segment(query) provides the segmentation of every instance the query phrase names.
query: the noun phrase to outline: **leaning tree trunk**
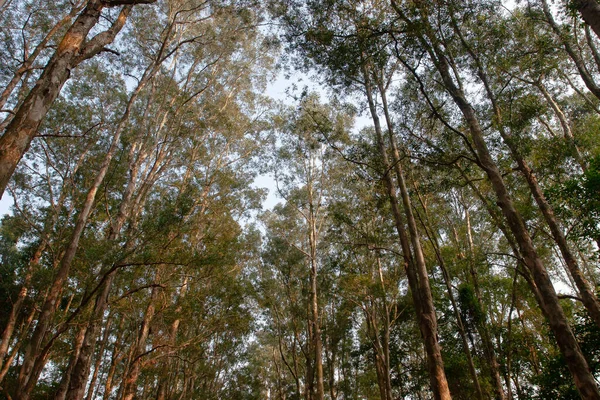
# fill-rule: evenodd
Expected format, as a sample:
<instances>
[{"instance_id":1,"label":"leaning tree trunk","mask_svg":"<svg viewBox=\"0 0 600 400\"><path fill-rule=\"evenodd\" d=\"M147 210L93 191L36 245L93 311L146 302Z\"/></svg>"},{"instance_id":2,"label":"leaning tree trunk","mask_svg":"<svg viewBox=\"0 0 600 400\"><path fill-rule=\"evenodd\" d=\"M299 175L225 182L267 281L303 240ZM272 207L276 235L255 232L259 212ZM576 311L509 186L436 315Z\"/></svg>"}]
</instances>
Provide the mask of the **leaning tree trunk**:
<instances>
[{"instance_id":1,"label":"leaning tree trunk","mask_svg":"<svg viewBox=\"0 0 600 400\"><path fill-rule=\"evenodd\" d=\"M118 149L121 135L129 118L132 107L142 89L158 70L158 62L147 69L130 98L123 114L115 130L111 144L98 172L87 194L85 201L78 217L68 246L60 262L59 268L40 313L37 324L27 348L18 378L19 394L15 398L21 400L27 400L31 391L38 379L38 375L42 368L34 364L44 362L39 356L43 340L47 332L62 289L68 277L71 265L75 257L80 239L82 235L95 201L96 195L102 184L107 173L113 157Z\"/></svg>"},{"instance_id":2,"label":"leaning tree trunk","mask_svg":"<svg viewBox=\"0 0 600 400\"><path fill-rule=\"evenodd\" d=\"M12 304L11 310L5 326L3 330L0 346L0 370L2 370L4 359L16 325L18 316L22 306L28 294L35 267L39 262L50 241L50 234L55 227L58 220L60 211L65 203L69 189L67 182L63 182L60 194L57 201L53 206L54 213L45 221L43 230L41 233L41 238L32 255L28 262L23 283L17 297ZM80 156L72 170L69 174L71 180L83 163L88 150L87 148ZM2 382L5 375L0 374L0 382Z\"/></svg>"},{"instance_id":3,"label":"leaning tree trunk","mask_svg":"<svg viewBox=\"0 0 600 400\"><path fill-rule=\"evenodd\" d=\"M580 394L585 399L600 399L600 393L598 387L561 306L547 271L536 251L529 233L521 216L515 207L502 176L492 157L485 141L482 129L476 116L475 111L467 100L463 92L454 82L446 56L436 43L434 38L430 36L433 44L424 43L442 78L443 84L462 114L468 127L474 148L478 156L480 165L486 174L491 184L508 225L517 242L525 264L530 271L539 292L540 307L546 316Z\"/></svg>"},{"instance_id":4,"label":"leaning tree trunk","mask_svg":"<svg viewBox=\"0 0 600 400\"><path fill-rule=\"evenodd\" d=\"M378 82L388 132L388 138L392 152L392 160L403 204L412 250L413 260L417 278L417 292L421 309L420 327L428 356L430 379L435 398L451 398L444 370L442 357L437 335L437 317L430 286L428 273L410 198L402 169L399 152L394 135L393 125L387 104L387 100L382 82ZM369 76L365 74L365 84L371 113L376 113ZM377 122L375 130L379 124L380 135L382 135L380 124Z\"/></svg>"},{"instance_id":5,"label":"leaning tree trunk","mask_svg":"<svg viewBox=\"0 0 600 400\"><path fill-rule=\"evenodd\" d=\"M520 171L525 179L532 194L550 230L552 237L557 245L566 264L569 272L574 281L586 309L598 327L600 327L600 304L589 283L580 268L557 221L552 208L545 197L535 175L514 141L512 136L502 125L502 114L487 74L478 56L472 50L462 35L458 26L455 22L455 29L467 51L475 62L478 74L484 85L487 95L491 102L498 126L498 130L505 143L509 148L512 158L516 161ZM566 118L542 84L540 82L537 86L551 106L559 119L566 139L583 171L587 170L585 164L576 146Z\"/></svg>"},{"instance_id":6,"label":"leaning tree trunk","mask_svg":"<svg viewBox=\"0 0 600 400\"><path fill-rule=\"evenodd\" d=\"M586 24L588 24L600 39L600 4L595 0L573 0L571 4L578 10Z\"/></svg>"},{"instance_id":7,"label":"leaning tree trunk","mask_svg":"<svg viewBox=\"0 0 600 400\"><path fill-rule=\"evenodd\" d=\"M395 185L390 174L391 167L384 142L381 126L375 104L367 66L363 64L363 76L365 80L365 88L370 111L374 124L380 153L386 173L384 177L390 202L402 248L410 288L417 314L417 319L427 355L430 384L435 399L451 399L450 393L444 370L443 361L437 335L437 320L423 254L417 235L416 226L405 184L401 192L407 219L413 218L408 221L410 236L414 252L414 256L409 243L409 235L407 235L399 208ZM399 177L403 178L401 172Z\"/></svg>"},{"instance_id":8,"label":"leaning tree trunk","mask_svg":"<svg viewBox=\"0 0 600 400\"><path fill-rule=\"evenodd\" d=\"M105 46L113 42L117 35L123 27L131 10L131 5L124 6L118 17L109 29L96 35L86 42L87 35L98 22L106 2L101 0L89 0L87 5L70 27L59 44L56 51L44 69L40 77L19 108L0 139L0 199L18 163L28 149L47 113L58 96L65 82L69 79L70 71L82 62L96 55L104 50ZM120 0L111 5L124 4ZM151 1L141 0L146 3Z\"/></svg>"}]
</instances>

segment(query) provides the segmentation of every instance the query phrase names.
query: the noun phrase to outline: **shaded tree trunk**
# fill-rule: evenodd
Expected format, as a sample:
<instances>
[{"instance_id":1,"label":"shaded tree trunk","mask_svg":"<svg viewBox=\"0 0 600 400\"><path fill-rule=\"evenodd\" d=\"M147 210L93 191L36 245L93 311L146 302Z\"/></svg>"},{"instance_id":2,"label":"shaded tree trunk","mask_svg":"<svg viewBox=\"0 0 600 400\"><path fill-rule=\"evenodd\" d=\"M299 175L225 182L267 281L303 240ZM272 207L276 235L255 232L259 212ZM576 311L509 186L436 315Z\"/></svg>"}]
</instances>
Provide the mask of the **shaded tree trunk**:
<instances>
[{"instance_id":1,"label":"shaded tree trunk","mask_svg":"<svg viewBox=\"0 0 600 400\"><path fill-rule=\"evenodd\" d=\"M595 0L573 0L572 3L574 7L578 10L586 24L588 24L600 39L600 4Z\"/></svg>"}]
</instances>

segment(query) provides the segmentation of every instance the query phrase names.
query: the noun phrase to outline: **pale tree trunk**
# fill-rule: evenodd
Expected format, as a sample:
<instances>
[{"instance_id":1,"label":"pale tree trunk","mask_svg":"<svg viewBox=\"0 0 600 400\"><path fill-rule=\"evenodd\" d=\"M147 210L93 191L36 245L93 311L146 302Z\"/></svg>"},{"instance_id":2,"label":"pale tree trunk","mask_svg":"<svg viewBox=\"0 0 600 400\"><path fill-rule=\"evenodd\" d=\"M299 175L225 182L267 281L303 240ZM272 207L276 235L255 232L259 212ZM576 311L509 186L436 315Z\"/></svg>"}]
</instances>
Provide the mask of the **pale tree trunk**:
<instances>
[{"instance_id":1,"label":"pale tree trunk","mask_svg":"<svg viewBox=\"0 0 600 400\"><path fill-rule=\"evenodd\" d=\"M312 182L309 182L308 187L309 215L308 221L309 229L310 265L310 283L311 287L310 291L311 313L311 323L313 327L312 338L314 345L314 357L316 385L316 400L324 400L324 386L321 331L319 318L318 291L317 275L318 271L317 264L317 242L318 238L316 209L314 196Z\"/></svg>"},{"instance_id":2,"label":"pale tree trunk","mask_svg":"<svg viewBox=\"0 0 600 400\"><path fill-rule=\"evenodd\" d=\"M0 139L0 197L2 197L9 180L21 158L28 149L31 142L36 136L39 127L50 108L58 96L64 83L69 79L70 71L83 61L88 59L103 51L105 46L112 43L124 25L131 10L131 5L124 6L116 20L108 30L100 33L86 42L86 38L92 28L98 23L102 11L106 3L101 0L89 0L86 7L79 15L68 30L58 46L56 51L44 69L36 84L20 106ZM119 5L116 1L113 5Z\"/></svg>"},{"instance_id":3,"label":"pale tree trunk","mask_svg":"<svg viewBox=\"0 0 600 400\"><path fill-rule=\"evenodd\" d=\"M379 336L379 326L376 319L377 309L375 303L371 298L371 303L369 307L363 306L365 314L365 318L367 323L367 330L370 336L373 347L375 360L374 361L376 369L377 382L380 392L380 396L381 400L392 400L389 360L389 348L385 349L389 342L386 338L389 338L389 324L385 324L384 328L383 341Z\"/></svg>"},{"instance_id":4,"label":"pale tree trunk","mask_svg":"<svg viewBox=\"0 0 600 400\"><path fill-rule=\"evenodd\" d=\"M497 400L503 400L505 397L499 370L500 368L497 358L495 348L490 335L487 325L487 321L484 320L476 326L482 340L483 344L484 355L489 365L492 382L494 386L495 396ZM475 267L476 258L472 233L469 210L463 199L462 203L465 211L470 258L469 266L469 270L474 288L477 302L480 309L483 309L483 298L479 286L478 274Z\"/></svg>"},{"instance_id":5,"label":"pale tree trunk","mask_svg":"<svg viewBox=\"0 0 600 400\"><path fill-rule=\"evenodd\" d=\"M100 373L101 366L104 358L105 349L109 339L109 335L111 331L112 323L112 316L109 316L108 320L104 327L104 331L103 335L98 352L98 357L96 358L96 362L94 366L94 370L88 389L86 400L93 400L94 396L96 385L97 380Z\"/></svg>"},{"instance_id":6,"label":"pale tree trunk","mask_svg":"<svg viewBox=\"0 0 600 400\"><path fill-rule=\"evenodd\" d=\"M536 85L552 109L559 120L565 139L571 150L573 156L580 166L583 172L586 172L588 167L574 138L568 121L561 109L541 82Z\"/></svg>"},{"instance_id":7,"label":"pale tree trunk","mask_svg":"<svg viewBox=\"0 0 600 400\"><path fill-rule=\"evenodd\" d=\"M54 211L51 217L45 221L43 230L41 234L41 239L28 263L23 284L16 299L12 305L7 322L3 330L0 346L0 370L2 369L4 358L8 349L8 346L13 334L19 313L29 291L29 287L34 273L34 268L38 265L42 255L49 244L50 239L50 235L58 220L59 214L65 202L69 189L66 179L62 186L60 194L55 204L51 204ZM89 147L79 156L79 158L69 175L71 180L84 162ZM4 375L0 375L0 382L3 381Z\"/></svg>"},{"instance_id":8,"label":"pale tree trunk","mask_svg":"<svg viewBox=\"0 0 600 400\"><path fill-rule=\"evenodd\" d=\"M383 294L380 299L382 304L378 305L376 300L370 295L368 300L362 307L364 313L367 326L367 330L374 352L374 361L380 395L381 400L392 400L389 353L390 320L389 309L386 298L386 290L381 265L381 261L379 255L377 255L377 271L371 270L369 275L373 281L378 281L381 287ZM380 308L383 319L383 328L381 333L377 318L380 313Z\"/></svg>"},{"instance_id":9,"label":"pale tree trunk","mask_svg":"<svg viewBox=\"0 0 600 400\"><path fill-rule=\"evenodd\" d=\"M306 400L313 400L315 395L314 390L315 385L314 380L315 375L314 360L315 353L314 348L312 316L312 298L307 303L306 318L307 316L307 336L306 351L304 352L305 360L305 367L306 371L305 376L305 391L304 396Z\"/></svg>"},{"instance_id":10,"label":"pale tree trunk","mask_svg":"<svg viewBox=\"0 0 600 400\"><path fill-rule=\"evenodd\" d=\"M417 232L414 218L402 174L399 174L402 197L410 233L410 239L414 253L410 249L409 238L404 227L404 222L401 216L396 195L396 189L389 173L391 166L383 140L383 135L373 96L369 73L367 67L363 64L363 74L365 81L365 88L372 118L377 136L378 145L386 172L384 177L391 206L403 251L409 284L417 314L417 318L427 355L429 375L431 387L435 399L447 400L451 398L450 392L444 370L441 352L437 337L437 321L424 259Z\"/></svg>"},{"instance_id":11,"label":"pale tree trunk","mask_svg":"<svg viewBox=\"0 0 600 400\"><path fill-rule=\"evenodd\" d=\"M147 69L130 98L123 114L115 130L110 147L88 192L82 208L79 214L68 246L61 260L55 277L41 311L37 324L27 348L18 378L19 393L15 399L22 400L27 400L31 391L36 383L43 364L34 368L34 364L45 362L37 356L41 349L43 339L47 332L61 292L66 281L82 235L95 201L96 195L107 173L113 157L119 146L121 135L129 118L132 107L142 89L158 70L158 64L155 63Z\"/></svg>"},{"instance_id":12,"label":"pale tree trunk","mask_svg":"<svg viewBox=\"0 0 600 400\"><path fill-rule=\"evenodd\" d=\"M165 400L167 397L167 389L169 381L168 377L169 367L168 369L169 364L168 360L164 360L162 369L161 376L159 379L159 385L157 391L156 400ZM171 325L169 333L169 345L171 348L175 347L177 340L177 334L181 320L176 318ZM186 276L179 291L178 301L180 304L186 294L188 285L188 277ZM175 310L175 315L179 314L182 310L182 306L179 304Z\"/></svg>"},{"instance_id":13,"label":"pale tree trunk","mask_svg":"<svg viewBox=\"0 0 600 400\"><path fill-rule=\"evenodd\" d=\"M383 276L380 257L378 255L377 260L379 281L383 292L383 306L384 310L383 327L383 332L381 341L382 353L382 358L385 371L384 372L386 391L388 400L392 400L391 366L390 359L390 347L389 349L390 339L391 319L390 315L392 306L387 301L387 292Z\"/></svg>"},{"instance_id":14,"label":"pale tree trunk","mask_svg":"<svg viewBox=\"0 0 600 400\"><path fill-rule=\"evenodd\" d=\"M125 318L121 318L117 331L117 336L113 348L111 358L111 362L105 379L103 391L103 395L102 400L109 400L113 387L114 378L117 366L123 357L122 351L123 343L123 338L125 331L123 328L125 323Z\"/></svg>"},{"instance_id":15,"label":"pale tree trunk","mask_svg":"<svg viewBox=\"0 0 600 400\"><path fill-rule=\"evenodd\" d=\"M131 361L126 373L123 378L123 400L133 400L136 395L137 389L137 383L142 367L142 359L146 353L145 349L150 331L150 326L154 317L156 309L156 302L160 288L154 286L151 290L150 298L139 330L132 354ZM159 268L154 280L157 284L160 280L161 272Z\"/></svg>"},{"instance_id":16,"label":"pale tree trunk","mask_svg":"<svg viewBox=\"0 0 600 400\"><path fill-rule=\"evenodd\" d=\"M555 21L549 6L546 0L541 0L541 3L546 19L562 43L565 50L575 65L581 78L588 89L593 95L600 99L600 88L596 83L593 76L589 72L584 61L576 52L571 43L569 38L566 37L561 28ZM595 3L595 0L579 0L583 3Z\"/></svg>"}]
</instances>

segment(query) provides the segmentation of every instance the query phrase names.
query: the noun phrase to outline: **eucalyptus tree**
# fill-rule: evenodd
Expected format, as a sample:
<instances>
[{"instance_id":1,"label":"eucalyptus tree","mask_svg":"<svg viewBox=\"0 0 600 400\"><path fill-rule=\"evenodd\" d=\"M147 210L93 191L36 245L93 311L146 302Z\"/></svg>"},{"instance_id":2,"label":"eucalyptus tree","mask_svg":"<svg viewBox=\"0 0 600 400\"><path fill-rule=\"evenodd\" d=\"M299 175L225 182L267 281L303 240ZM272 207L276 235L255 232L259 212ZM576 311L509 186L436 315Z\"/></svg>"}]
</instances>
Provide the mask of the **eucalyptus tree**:
<instances>
[{"instance_id":1,"label":"eucalyptus tree","mask_svg":"<svg viewBox=\"0 0 600 400\"><path fill-rule=\"evenodd\" d=\"M90 0L77 16L60 41L56 50L47 63L33 88L29 91L21 104L13 111L14 115L6 127L0 139L0 196L3 195L9 180L19 162L37 134L38 129L50 108L58 96L65 82L69 79L70 71L84 61L94 57L105 50L106 46L112 43L123 28L134 4L152 4L157 0L132 0L114 1ZM98 25L104 9L109 10L116 7L120 9L118 14L113 20L109 27L88 39L89 33Z\"/></svg>"},{"instance_id":2,"label":"eucalyptus tree","mask_svg":"<svg viewBox=\"0 0 600 400\"><path fill-rule=\"evenodd\" d=\"M19 398L27 398L33 390L44 367L49 360L56 361L53 345L66 339L70 329L76 330L73 357L64 371L57 397L83 398L100 329L111 320L104 313L109 309L111 288L118 271L129 266L128 258L141 251L145 243L134 240L140 232L146 201L155 195L154 187L166 173L173 185L188 188L191 180L204 173L207 180L196 203L205 211L214 190L224 196L230 185L237 186L236 178L222 179L233 166L246 163L259 147L261 127L257 117L262 111L261 98L253 92L260 88L270 63L270 50L254 26L258 15L224 4L211 8L210 3L188 3L155 9L155 24L149 25L143 13L135 14L133 31L128 47L137 51L143 62L127 66L132 76L138 73L139 80L125 103L115 107L103 97L112 91L94 92L90 103L100 107L95 113L73 114L66 117L67 125L51 127L66 136L92 124L89 146L78 158L68 153L67 166L78 171L88 156L88 150L93 149L93 165L99 165L99 171L83 168L79 171L86 179L73 180L52 158L55 151L62 156L59 140L34 155L42 162L33 161L22 168L34 170L45 164L47 174L39 173L43 188L49 185L51 208L55 213L42 232L38 254L30 264L34 267L47 253L54 258L48 274L53 275L52 285L42 286L41 311L30 338L22 337L13 345L5 367L9 367L19 347L26 347L16 391ZM248 209L256 206L257 193L250 191L243 195L242 184L236 193L242 202L231 206L234 220L244 218ZM19 205L24 197L42 203L47 195L25 189L15 193ZM73 310L57 313L62 304L60 299L69 294L78 306ZM68 239L51 238L58 222L65 225ZM56 176L63 178L63 193L56 204L54 196ZM128 372L130 382L125 390L129 396L134 392L137 372ZM247 170L238 166L239 180L248 182L252 179ZM99 280L82 268L87 261L94 266L92 273L99 272ZM47 242L57 241L57 253L49 253ZM111 127L113 121L114 132L109 144L103 136ZM9 340L15 325L8 323L4 332ZM102 341L110 340L109 327L105 326ZM86 84L69 86L86 93ZM106 213L98 208L101 195ZM66 202L70 213L63 217ZM78 185L89 186L85 194ZM173 328L171 336L174 340L178 329ZM114 100L123 101L123 91ZM17 316L19 305L18 301L13 308ZM26 292L22 290L19 299L25 299ZM1 342L9 348L10 340ZM155 298L160 291L154 287ZM65 98L65 104L75 98ZM145 341L138 338L142 347Z\"/></svg>"},{"instance_id":3,"label":"eucalyptus tree","mask_svg":"<svg viewBox=\"0 0 600 400\"><path fill-rule=\"evenodd\" d=\"M392 8L409 34L405 38L411 41L423 51L427 58L442 80L443 88L455 104L462 115L467 126L474 153L477 158L479 166L484 170L498 199L498 203L506 219L508 226L515 237L526 266L531 272L535 286L531 288L539 294L540 307L546 316L580 392L584 398L600 398L597 386L561 306L545 266L534 245L521 214L517 209L503 177L486 141L480 118L469 100L457 65L451 47L446 45L448 38L437 35L435 30L447 27L447 23L433 14L429 8L422 4L412 8L407 8L396 2L392 2ZM395 39L402 40L401 34L394 34ZM418 75L413 62L411 69Z\"/></svg>"},{"instance_id":4,"label":"eucalyptus tree","mask_svg":"<svg viewBox=\"0 0 600 400\"><path fill-rule=\"evenodd\" d=\"M382 170L403 254L405 267L429 363L431 386L435 398L450 398L437 335L437 325L434 305L429 284L429 280L418 232L395 138L393 122L388 109L386 92L392 81L396 68L389 55L385 41L370 33L386 22L387 17L379 2L366 3L346 2L336 2L326 7L310 2L285 6L285 1L280 11L289 33L290 46L302 54L308 67L324 68L328 74L326 80L331 85L348 91L361 93L365 97L376 132L376 141L382 160ZM378 106L383 108L387 133L381 125ZM401 212L396 188L400 189L403 212ZM308 15L300 15L298 11L304 7L308 9ZM389 151L386 143L386 132L389 140ZM396 183L391 173L395 173Z\"/></svg>"},{"instance_id":5,"label":"eucalyptus tree","mask_svg":"<svg viewBox=\"0 0 600 400\"><path fill-rule=\"evenodd\" d=\"M342 179L343 185L336 196L331 208L333 221L328 237L335 250L331 257L338 270L339 280L337 292L347 306L352 306L357 330L365 340L364 346L369 346L373 356L372 367L363 369L365 374L374 367L380 399L384 400L391 399L404 391L406 387L394 387L393 380L405 371L396 371L392 363L392 353L399 344L391 342L391 336L401 312L400 305L404 297L398 284L402 279L404 272L398 265L399 253L394 235L394 226L387 217L389 210L385 201L385 189L380 185L374 192L372 182L365 180L358 171L353 171ZM340 158L339 163L348 164L346 160ZM361 162L369 160L365 156Z\"/></svg>"},{"instance_id":6,"label":"eucalyptus tree","mask_svg":"<svg viewBox=\"0 0 600 400\"><path fill-rule=\"evenodd\" d=\"M527 115L523 112L513 118L504 111L508 106L509 101L514 105L520 88L509 85L505 85L503 92L513 99L509 100L504 100L502 95L499 96L493 88L502 86L510 77L506 77L502 81L496 82L494 81L503 74L486 72L492 69L485 64L491 63L499 64L490 53L486 54L485 48L473 47L457 25L456 20L452 17L454 26L464 46L475 66L475 73L479 76L486 88L487 95L492 105L498 131L509 149L512 157L516 162L543 217L576 285L578 291L584 305L596 323L600 327L600 304L581 268L571 247L568 243L563 230L559 224L552 207L544 195L543 190L534 171L519 145L524 139L522 138L524 129L532 131L532 127L526 121ZM583 170L587 169L585 161L575 147L574 155L579 160ZM468 19L464 18L463 26L473 34L477 34L477 28L469 28ZM539 88L547 99L549 95L541 84ZM565 132L567 137L573 146L572 134ZM487 40L489 49L491 40ZM559 116L561 110L555 110ZM503 62L511 65L510 61ZM536 73L530 70L530 74Z\"/></svg>"},{"instance_id":7,"label":"eucalyptus tree","mask_svg":"<svg viewBox=\"0 0 600 400\"><path fill-rule=\"evenodd\" d=\"M305 256L305 261L309 274L309 289L307 332L309 342L307 356L305 397L310 398L323 399L325 395L323 361L323 340L322 336L318 276L323 260L321 238L323 231L328 224L327 207L335 173L332 167L330 152L323 142L325 135L344 135L352 123L352 116L342 110L338 110L334 107L320 104L317 95L311 94L300 100L296 113L289 112L277 118L280 122L277 152L272 165L279 193L286 201L286 206L295 211L291 214L297 214L300 234L288 243ZM278 233L286 238L286 231Z\"/></svg>"}]
</instances>

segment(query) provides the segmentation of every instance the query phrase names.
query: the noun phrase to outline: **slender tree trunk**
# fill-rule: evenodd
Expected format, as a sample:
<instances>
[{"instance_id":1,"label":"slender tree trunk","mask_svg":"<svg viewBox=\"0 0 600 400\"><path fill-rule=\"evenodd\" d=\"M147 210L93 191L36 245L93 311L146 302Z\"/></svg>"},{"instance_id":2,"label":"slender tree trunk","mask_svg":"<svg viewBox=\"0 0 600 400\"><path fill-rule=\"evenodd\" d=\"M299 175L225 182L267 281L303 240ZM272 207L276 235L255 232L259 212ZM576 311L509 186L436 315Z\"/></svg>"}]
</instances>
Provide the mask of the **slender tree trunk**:
<instances>
[{"instance_id":1,"label":"slender tree trunk","mask_svg":"<svg viewBox=\"0 0 600 400\"><path fill-rule=\"evenodd\" d=\"M122 360L121 350L123 345L122 341L123 339L124 332L123 328L125 320L123 317L120 321L119 326L117 330L117 336L114 344L112 353L110 366L104 383L103 394L102 400L107 400L110 398L113 387L114 377L118 363Z\"/></svg>"},{"instance_id":2,"label":"slender tree trunk","mask_svg":"<svg viewBox=\"0 0 600 400\"><path fill-rule=\"evenodd\" d=\"M568 121L561 109L541 82L537 86L552 109L559 120L563 133L565 139L571 150L573 156L580 166L583 172L587 171L588 168L579 148L576 143L574 138Z\"/></svg>"},{"instance_id":3,"label":"slender tree trunk","mask_svg":"<svg viewBox=\"0 0 600 400\"><path fill-rule=\"evenodd\" d=\"M155 314L155 304L158 294L159 288L153 287L151 291L149 302L144 315L132 355L132 359L126 375L124 377L124 381L123 400L133 400L136 394L137 388L137 380L138 380L142 365L142 358L145 354L146 343L150 332L150 324L151 324ZM160 277L159 271L154 281L158 282Z\"/></svg>"},{"instance_id":4,"label":"slender tree trunk","mask_svg":"<svg viewBox=\"0 0 600 400\"><path fill-rule=\"evenodd\" d=\"M425 213L425 221L421 221L426 233L430 240L440 267L449 298L454 312L457 323L457 327L460 335L469 370L478 398L482 400L485 398L479 381L478 376L469 346L466 332L459 309L456 302L452 289L450 276L440 250L438 238L433 229L428 229L429 223L428 212L424 202L421 198L420 194L417 192L422 207Z\"/></svg>"},{"instance_id":5,"label":"slender tree trunk","mask_svg":"<svg viewBox=\"0 0 600 400\"><path fill-rule=\"evenodd\" d=\"M123 130L128 119L132 106L141 90L157 70L155 65L148 69L130 98L125 111L117 126L109 149L87 195L81 211L78 217L68 246L62 258L55 278L41 311L36 328L28 345L18 380L20 391L15 400L28 400L30 392L38 378L33 372L37 356L41 348L43 339L48 329L64 284L67 280L71 265L75 257L79 242L92 209L98 191L103 182L113 157L117 150ZM41 368L36 368L41 372Z\"/></svg>"},{"instance_id":6,"label":"slender tree trunk","mask_svg":"<svg viewBox=\"0 0 600 400\"><path fill-rule=\"evenodd\" d=\"M311 323L313 327L312 331L314 347L314 361L316 377L316 400L324 400L324 379L322 353L322 343L320 323L319 319L317 265L317 243L318 237L315 204L312 182L309 182L308 189L309 211L309 235L310 257L310 282L311 288L310 292L311 300Z\"/></svg>"},{"instance_id":7,"label":"slender tree trunk","mask_svg":"<svg viewBox=\"0 0 600 400\"><path fill-rule=\"evenodd\" d=\"M477 328L483 343L484 355L490 369L490 375L494 388L495 396L497 400L504 400L505 397L499 370L500 368L497 358L496 353L487 325L487 321L483 321L477 324ZM471 230L470 214L467 206L463 203L466 218L467 228L467 233L470 257L469 270L475 291L476 300L481 310L483 307L483 298L479 286L479 281L477 272L475 266L476 259L474 245Z\"/></svg>"},{"instance_id":8,"label":"slender tree trunk","mask_svg":"<svg viewBox=\"0 0 600 400\"><path fill-rule=\"evenodd\" d=\"M437 319L434 308L424 258L417 234L416 226L410 203L403 179L400 183L405 211L408 221L409 231L414 253L411 251L404 225L397 203L396 190L389 174L390 165L383 139L383 135L373 96L369 75L366 65L363 65L363 74L365 81L365 87L370 110L378 140L378 144L386 172L386 185L405 259L409 284L417 312L417 317L427 355L429 375L431 387L435 399L447 400L451 398L449 389L444 370L441 352L437 337Z\"/></svg>"},{"instance_id":9,"label":"slender tree trunk","mask_svg":"<svg viewBox=\"0 0 600 400\"><path fill-rule=\"evenodd\" d=\"M437 318L429 281L429 278L410 198L402 169L400 157L394 135L393 126L387 105L387 101L384 89L380 81L380 90L385 118L388 129L388 136L392 152L392 160L400 191L408 228L417 280L417 290L421 311L419 323L428 356L430 379L435 398L446 399L451 398L444 370L442 357L437 335ZM376 112L368 71L365 75L365 83L371 114Z\"/></svg>"},{"instance_id":10,"label":"slender tree trunk","mask_svg":"<svg viewBox=\"0 0 600 400\"><path fill-rule=\"evenodd\" d=\"M109 339L109 335L111 331L112 320L112 316L109 316L108 321L104 327L104 331L95 365L94 366L94 370L88 389L86 400L91 400L94 396L97 381L104 358L104 354L107 343Z\"/></svg>"},{"instance_id":11,"label":"slender tree trunk","mask_svg":"<svg viewBox=\"0 0 600 400\"><path fill-rule=\"evenodd\" d=\"M169 380L168 377L168 360L164 360L161 375L159 379L159 387L158 385L156 400L165 400L167 397L167 388ZM177 339L177 334L181 320L177 317L172 323L170 328L169 335L169 344L172 348L176 345ZM179 291L178 302L180 303L186 294L188 284L188 280L187 275L183 281L182 285ZM181 313L182 309L181 304L175 310L175 315Z\"/></svg>"},{"instance_id":12,"label":"slender tree trunk","mask_svg":"<svg viewBox=\"0 0 600 400\"><path fill-rule=\"evenodd\" d=\"M589 72L584 61L576 52L571 43L569 38L566 37L561 28L555 21L549 6L546 0L541 0L541 3L546 19L562 43L567 53L575 65L581 78L588 89L593 95L600 99L600 88L596 83L593 76ZM582 3L596 3L595 0L576 0Z\"/></svg>"}]
</instances>

